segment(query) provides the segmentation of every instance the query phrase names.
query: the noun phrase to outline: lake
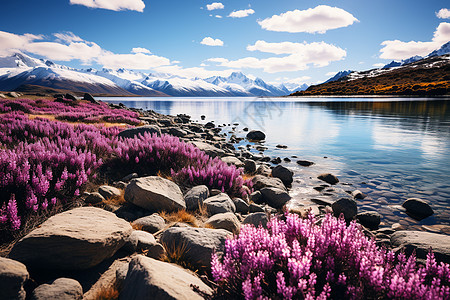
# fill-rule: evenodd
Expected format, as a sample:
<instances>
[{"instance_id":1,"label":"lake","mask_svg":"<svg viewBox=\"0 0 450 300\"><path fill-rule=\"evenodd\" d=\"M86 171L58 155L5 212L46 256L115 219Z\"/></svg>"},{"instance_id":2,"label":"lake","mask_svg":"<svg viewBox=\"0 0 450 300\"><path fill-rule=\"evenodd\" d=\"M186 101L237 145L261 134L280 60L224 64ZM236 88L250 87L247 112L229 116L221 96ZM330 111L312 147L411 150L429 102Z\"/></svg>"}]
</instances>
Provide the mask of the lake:
<instances>
[{"instance_id":1,"label":"lake","mask_svg":"<svg viewBox=\"0 0 450 300\"><path fill-rule=\"evenodd\" d=\"M450 224L450 102L448 98L431 99L407 98L100 98L100 100L115 103L122 103L129 107L155 110L160 113L174 115L184 113L192 116L192 120L203 122L214 121L216 125L225 124L224 131L229 132L234 123L239 123L236 129L236 136L245 136L244 127L261 130L266 133L266 155L292 158L292 163L282 163L293 169L296 175L291 194L300 202L305 198L320 194L311 187L319 184L315 178L322 172L331 172L339 177L342 191L360 190L368 195L366 199L358 201L359 210L378 210L383 216L382 221L386 224L399 223L404 227L410 229L423 229L422 224L432 231L436 224ZM409 197L416 197L428 201L436 212L433 216L419 222L407 216L399 206ZM308 168L299 166L294 162L298 159L305 159L316 163ZM287 149L276 149L277 144L287 145ZM200 120L202 115L206 116L205 121ZM244 140L240 145L250 144Z\"/></svg>"}]
</instances>

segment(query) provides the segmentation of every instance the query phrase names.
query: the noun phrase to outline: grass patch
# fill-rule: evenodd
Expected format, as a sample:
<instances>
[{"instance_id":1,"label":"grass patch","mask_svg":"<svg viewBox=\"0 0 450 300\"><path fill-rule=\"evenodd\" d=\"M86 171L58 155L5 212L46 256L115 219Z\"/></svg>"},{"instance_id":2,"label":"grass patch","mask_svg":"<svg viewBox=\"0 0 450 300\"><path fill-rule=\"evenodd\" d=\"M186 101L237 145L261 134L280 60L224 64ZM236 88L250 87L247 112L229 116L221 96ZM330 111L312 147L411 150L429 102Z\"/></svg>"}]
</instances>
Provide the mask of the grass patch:
<instances>
[{"instance_id":1,"label":"grass patch","mask_svg":"<svg viewBox=\"0 0 450 300\"><path fill-rule=\"evenodd\" d=\"M168 213L164 211L160 213L160 216L164 219L165 219L167 223L172 223L170 222L176 223L180 222L182 223L186 223L194 227L198 227L198 221L196 217L190 213L183 209L175 212Z\"/></svg>"}]
</instances>

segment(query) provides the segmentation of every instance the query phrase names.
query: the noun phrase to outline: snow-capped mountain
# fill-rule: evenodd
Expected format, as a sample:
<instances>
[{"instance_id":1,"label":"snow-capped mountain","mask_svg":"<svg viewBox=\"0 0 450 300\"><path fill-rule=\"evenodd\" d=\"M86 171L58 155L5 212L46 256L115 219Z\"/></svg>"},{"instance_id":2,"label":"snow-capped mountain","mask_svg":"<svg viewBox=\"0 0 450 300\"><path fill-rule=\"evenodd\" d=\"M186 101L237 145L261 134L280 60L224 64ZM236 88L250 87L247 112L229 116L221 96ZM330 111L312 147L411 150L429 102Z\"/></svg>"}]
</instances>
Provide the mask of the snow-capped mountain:
<instances>
[{"instance_id":1,"label":"snow-capped mountain","mask_svg":"<svg viewBox=\"0 0 450 300\"><path fill-rule=\"evenodd\" d=\"M14 90L25 85L29 85L58 89L99 94L153 96L229 97L238 96L285 96L295 91L307 89L307 85L298 83L270 84L259 78L252 79L240 72L235 72L227 77L216 76L205 79L197 78L185 78L169 74L155 73L148 74L124 69L113 70L109 69L96 70L92 69L78 70L46 60L34 58L21 53L6 57L0 57L0 90Z\"/></svg>"},{"instance_id":2,"label":"snow-capped mountain","mask_svg":"<svg viewBox=\"0 0 450 300\"><path fill-rule=\"evenodd\" d=\"M429 54L428 53L427 57L439 56L443 55L448 54L450 53L450 41L441 46L441 48L433 51Z\"/></svg>"},{"instance_id":3,"label":"snow-capped mountain","mask_svg":"<svg viewBox=\"0 0 450 300\"><path fill-rule=\"evenodd\" d=\"M336 74L332 77L323 83L326 83L336 81L348 75L354 71L350 70L345 70L347 71L343 70L345 71L341 71Z\"/></svg>"},{"instance_id":4,"label":"snow-capped mountain","mask_svg":"<svg viewBox=\"0 0 450 300\"><path fill-rule=\"evenodd\" d=\"M226 77L219 76L215 76L205 79L205 81L223 88L231 92L237 96L282 96L287 94L291 91L285 86L277 86L269 84L265 82L260 78L252 79L248 77L241 72L233 72L230 76Z\"/></svg>"}]
</instances>

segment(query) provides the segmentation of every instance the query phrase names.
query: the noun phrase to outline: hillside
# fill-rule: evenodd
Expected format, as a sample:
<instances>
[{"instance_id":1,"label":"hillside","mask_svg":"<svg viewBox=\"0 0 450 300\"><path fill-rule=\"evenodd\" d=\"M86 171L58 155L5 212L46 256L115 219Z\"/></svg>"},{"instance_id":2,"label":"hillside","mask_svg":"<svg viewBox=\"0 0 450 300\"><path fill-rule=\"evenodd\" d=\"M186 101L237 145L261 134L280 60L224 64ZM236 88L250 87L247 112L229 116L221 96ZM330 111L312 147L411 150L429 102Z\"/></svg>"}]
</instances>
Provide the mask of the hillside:
<instances>
[{"instance_id":1,"label":"hillside","mask_svg":"<svg viewBox=\"0 0 450 300\"><path fill-rule=\"evenodd\" d=\"M326 96L343 95L418 95L423 96L446 95L450 94L450 54L429 57L402 66L386 69L377 69L361 72L352 72L334 81L312 86L310 86L307 90L293 93L291 96L317 96L322 95Z\"/></svg>"}]
</instances>

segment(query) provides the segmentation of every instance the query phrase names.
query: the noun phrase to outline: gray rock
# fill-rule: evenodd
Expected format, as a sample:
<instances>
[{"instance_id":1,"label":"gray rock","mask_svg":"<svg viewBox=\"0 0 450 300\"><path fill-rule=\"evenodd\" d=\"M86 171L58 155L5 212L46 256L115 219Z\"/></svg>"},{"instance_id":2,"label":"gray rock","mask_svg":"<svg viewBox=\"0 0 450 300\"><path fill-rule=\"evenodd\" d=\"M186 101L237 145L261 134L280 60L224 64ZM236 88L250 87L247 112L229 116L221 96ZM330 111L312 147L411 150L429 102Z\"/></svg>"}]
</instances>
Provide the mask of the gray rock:
<instances>
[{"instance_id":1,"label":"gray rock","mask_svg":"<svg viewBox=\"0 0 450 300\"><path fill-rule=\"evenodd\" d=\"M168 252L172 249L185 249L183 256L184 256L184 260L190 263L194 266L202 268L205 267L209 268L211 265L211 256L213 252L219 255L223 254L223 251L226 238L232 234L228 231L223 229L196 228L190 227L172 227L164 231L160 239L161 242L165 247Z\"/></svg>"},{"instance_id":2,"label":"gray rock","mask_svg":"<svg viewBox=\"0 0 450 300\"><path fill-rule=\"evenodd\" d=\"M156 243L157 243L155 238L152 234L145 231L138 230L134 230L128 237L124 246L124 249L131 253L137 252L141 252L145 250L147 250L156 245Z\"/></svg>"},{"instance_id":3,"label":"gray rock","mask_svg":"<svg viewBox=\"0 0 450 300\"><path fill-rule=\"evenodd\" d=\"M271 187L267 187L260 190L264 201L270 206L278 209L283 207L291 198L288 193L284 190L277 188Z\"/></svg>"},{"instance_id":4,"label":"gray rock","mask_svg":"<svg viewBox=\"0 0 450 300\"><path fill-rule=\"evenodd\" d=\"M286 188L282 181L278 178L273 178L267 177L260 175L256 175L252 180L253 184L253 188L256 190L261 190L262 188L269 187L274 187L282 190L286 190Z\"/></svg>"},{"instance_id":5,"label":"gray rock","mask_svg":"<svg viewBox=\"0 0 450 300\"><path fill-rule=\"evenodd\" d=\"M120 295L119 299L131 300L146 299L159 299L164 300L168 299L173 300L177 299L182 300L187 300L204 299L202 294L208 295L212 295L212 289L205 284L198 277L195 273L184 269L176 265L156 260L139 255L132 259L129 265L127 276L124 282L123 289ZM201 294L198 293L194 286L200 290Z\"/></svg>"},{"instance_id":6,"label":"gray rock","mask_svg":"<svg viewBox=\"0 0 450 300\"><path fill-rule=\"evenodd\" d=\"M220 159L229 165L234 165L238 167L243 167L244 165L244 163L240 160L237 158L233 156L225 156Z\"/></svg>"},{"instance_id":7,"label":"gray rock","mask_svg":"<svg viewBox=\"0 0 450 300\"><path fill-rule=\"evenodd\" d=\"M238 198L234 198L233 200L232 198L234 205L235 203L236 211L237 213L241 213L244 214L248 213L249 208L249 204L242 199Z\"/></svg>"},{"instance_id":8,"label":"gray rock","mask_svg":"<svg viewBox=\"0 0 450 300\"><path fill-rule=\"evenodd\" d=\"M224 229L234 233L234 234L238 234L240 229L240 223L234 213L229 212L227 213L215 214L206 221L205 224L215 229Z\"/></svg>"},{"instance_id":9,"label":"gray rock","mask_svg":"<svg viewBox=\"0 0 450 300\"><path fill-rule=\"evenodd\" d=\"M203 205L203 201L209 197L209 190L207 186L205 185L198 185L200 186L196 186L191 189L185 194L184 198L186 205L187 210L193 211L196 210Z\"/></svg>"},{"instance_id":10,"label":"gray rock","mask_svg":"<svg viewBox=\"0 0 450 300\"><path fill-rule=\"evenodd\" d=\"M418 231L396 231L391 237L391 244L395 247L403 246L408 254L411 254L414 249L416 252L416 256L419 258L425 259L428 253L430 248L431 248L437 260L446 263L450 263L450 236L448 235Z\"/></svg>"},{"instance_id":11,"label":"gray rock","mask_svg":"<svg viewBox=\"0 0 450 300\"><path fill-rule=\"evenodd\" d=\"M25 299L26 293L23 287L25 281L29 279L29 274L25 265L20 262L11 259L0 257L0 299Z\"/></svg>"},{"instance_id":12,"label":"gray rock","mask_svg":"<svg viewBox=\"0 0 450 300\"><path fill-rule=\"evenodd\" d=\"M299 164L301 166L308 167L314 164L313 162L305 160L297 160L297 164Z\"/></svg>"},{"instance_id":13,"label":"gray rock","mask_svg":"<svg viewBox=\"0 0 450 300\"><path fill-rule=\"evenodd\" d=\"M198 148L203 151L208 155L212 157L216 157L217 156L221 157L225 155L225 152L222 150L214 146L204 142L194 141L190 143L194 144L197 148Z\"/></svg>"},{"instance_id":14,"label":"gray rock","mask_svg":"<svg viewBox=\"0 0 450 300\"><path fill-rule=\"evenodd\" d=\"M319 175L317 178L328 183L333 185L339 182L339 179L334 175L329 173L326 173Z\"/></svg>"},{"instance_id":15,"label":"gray rock","mask_svg":"<svg viewBox=\"0 0 450 300\"><path fill-rule=\"evenodd\" d=\"M250 201L255 203L258 204L262 204L263 202L262 195L260 191L255 191L249 195L249 197Z\"/></svg>"},{"instance_id":16,"label":"gray rock","mask_svg":"<svg viewBox=\"0 0 450 300\"><path fill-rule=\"evenodd\" d=\"M69 100L76 101L77 99L74 95L70 93L66 93L64 97L64 98Z\"/></svg>"},{"instance_id":17,"label":"gray rock","mask_svg":"<svg viewBox=\"0 0 450 300\"><path fill-rule=\"evenodd\" d=\"M244 161L244 172L248 174L252 174L256 172L256 167L257 169L256 162L253 160L249 159Z\"/></svg>"},{"instance_id":18,"label":"gray rock","mask_svg":"<svg viewBox=\"0 0 450 300\"><path fill-rule=\"evenodd\" d=\"M130 184L126 188L124 196L125 200L145 209L153 211L164 211L169 212L187 208L181 191L181 190L174 182L157 176L149 176L131 180Z\"/></svg>"},{"instance_id":19,"label":"gray rock","mask_svg":"<svg viewBox=\"0 0 450 300\"><path fill-rule=\"evenodd\" d=\"M7 98L6 95L5 95L1 93L0 94L0 98L2 99L6 99Z\"/></svg>"},{"instance_id":20,"label":"gray rock","mask_svg":"<svg viewBox=\"0 0 450 300\"><path fill-rule=\"evenodd\" d=\"M128 184L128 183L121 181L117 181L119 182L114 182L113 185L115 187L122 190L125 190Z\"/></svg>"},{"instance_id":21,"label":"gray rock","mask_svg":"<svg viewBox=\"0 0 450 300\"><path fill-rule=\"evenodd\" d=\"M142 135L146 134L144 133L161 135L161 129L156 125L145 125L143 126L126 129L120 132L118 136L120 137L127 138L133 138L136 136Z\"/></svg>"},{"instance_id":22,"label":"gray rock","mask_svg":"<svg viewBox=\"0 0 450 300\"><path fill-rule=\"evenodd\" d=\"M410 198L405 201L402 205L406 210L407 213L412 217L416 219L421 220L434 214L433 210L428 203L421 199L415 198Z\"/></svg>"},{"instance_id":23,"label":"gray rock","mask_svg":"<svg viewBox=\"0 0 450 300\"><path fill-rule=\"evenodd\" d=\"M37 268L77 270L90 268L111 257L119 249L125 244L125 239L131 234L132 230L131 225L124 220L119 218L114 214L99 208L91 207L81 207L61 213L51 217L40 226L28 234L16 243L9 254L11 258Z\"/></svg>"},{"instance_id":24,"label":"gray rock","mask_svg":"<svg viewBox=\"0 0 450 300\"><path fill-rule=\"evenodd\" d=\"M118 197L121 196L121 191L117 188L111 186L105 185L103 185L99 187L98 191L105 199Z\"/></svg>"},{"instance_id":25,"label":"gray rock","mask_svg":"<svg viewBox=\"0 0 450 300\"><path fill-rule=\"evenodd\" d=\"M252 130L247 133L246 138L249 140L258 141L263 140L267 137L266 136L262 131L256 130Z\"/></svg>"},{"instance_id":26,"label":"gray rock","mask_svg":"<svg viewBox=\"0 0 450 300\"><path fill-rule=\"evenodd\" d=\"M83 100L86 100L90 102L95 104L99 104L99 100L98 102L91 94L87 93L85 93L83 97Z\"/></svg>"},{"instance_id":27,"label":"gray rock","mask_svg":"<svg viewBox=\"0 0 450 300\"><path fill-rule=\"evenodd\" d=\"M85 200L86 203L95 204L99 203L105 200L103 196L99 193L97 192L93 192L88 195Z\"/></svg>"},{"instance_id":28,"label":"gray rock","mask_svg":"<svg viewBox=\"0 0 450 300\"><path fill-rule=\"evenodd\" d=\"M336 217L339 217L341 213L344 214L344 217L347 221L352 219L356 216L357 212L357 206L356 202L352 199L345 198L341 198L332 204L332 208L333 212Z\"/></svg>"},{"instance_id":29,"label":"gray rock","mask_svg":"<svg viewBox=\"0 0 450 300\"><path fill-rule=\"evenodd\" d=\"M138 227L141 227L142 230L151 233L155 233L165 228L165 221L162 217L157 214L151 214L153 215L146 216L138 219L134 221L133 222L132 224Z\"/></svg>"},{"instance_id":30,"label":"gray rock","mask_svg":"<svg viewBox=\"0 0 450 300\"><path fill-rule=\"evenodd\" d=\"M270 176L271 174L271 170L268 166L264 165L260 165L257 169L256 172L257 174L262 175L266 177ZM270 160L270 157L267 158Z\"/></svg>"},{"instance_id":31,"label":"gray rock","mask_svg":"<svg viewBox=\"0 0 450 300\"><path fill-rule=\"evenodd\" d=\"M264 212L265 212L265 211L263 207L259 205L254 203L250 203L248 210L250 212L248 213Z\"/></svg>"},{"instance_id":32,"label":"gray rock","mask_svg":"<svg viewBox=\"0 0 450 300\"><path fill-rule=\"evenodd\" d=\"M356 199L363 199L367 197L368 196L359 190L356 190L352 192L352 196Z\"/></svg>"},{"instance_id":33,"label":"gray rock","mask_svg":"<svg viewBox=\"0 0 450 300\"><path fill-rule=\"evenodd\" d=\"M207 211L209 215L214 215L214 214L230 212L234 213L236 210L236 208L233 202L230 197L226 194L225 193L221 193L221 194L211 197L207 198L204 202L204 204L206 207Z\"/></svg>"},{"instance_id":34,"label":"gray rock","mask_svg":"<svg viewBox=\"0 0 450 300\"><path fill-rule=\"evenodd\" d=\"M43 284L39 286L33 291L32 296L32 300L45 300L49 299L68 300L79 300L83 298L83 292L81 284L77 281L73 279L67 278L59 278L48 284Z\"/></svg>"},{"instance_id":35,"label":"gray rock","mask_svg":"<svg viewBox=\"0 0 450 300\"><path fill-rule=\"evenodd\" d=\"M373 230L377 229L380 223L381 217L381 215L379 213L375 212L364 212L357 214L357 216L356 217L362 225L372 230Z\"/></svg>"},{"instance_id":36,"label":"gray rock","mask_svg":"<svg viewBox=\"0 0 450 300\"><path fill-rule=\"evenodd\" d=\"M177 127L174 127L169 129L169 134L177 137L184 137L188 134L187 131L180 129L182 128Z\"/></svg>"},{"instance_id":37,"label":"gray rock","mask_svg":"<svg viewBox=\"0 0 450 300\"><path fill-rule=\"evenodd\" d=\"M269 220L265 212L256 212L256 213L252 213L250 214L244 219L243 224L250 224L256 227L261 226L265 228L267 228L267 224Z\"/></svg>"},{"instance_id":38,"label":"gray rock","mask_svg":"<svg viewBox=\"0 0 450 300\"><path fill-rule=\"evenodd\" d=\"M286 185L290 185L293 181L293 171L292 171L285 167L280 165L279 165L272 169L272 176L276 178L278 178Z\"/></svg>"},{"instance_id":39,"label":"gray rock","mask_svg":"<svg viewBox=\"0 0 450 300\"><path fill-rule=\"evenodd\" d=\"M320 214L320 210L318 205L308 205L304 206L298 205L293 204L288 206L288 212L291 213L295 213L301 216L302 218L306 218L311 211L315 216L319 216Z\"/></svg>"}]
</instances>

